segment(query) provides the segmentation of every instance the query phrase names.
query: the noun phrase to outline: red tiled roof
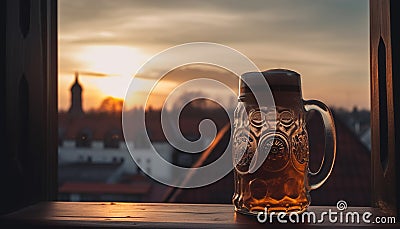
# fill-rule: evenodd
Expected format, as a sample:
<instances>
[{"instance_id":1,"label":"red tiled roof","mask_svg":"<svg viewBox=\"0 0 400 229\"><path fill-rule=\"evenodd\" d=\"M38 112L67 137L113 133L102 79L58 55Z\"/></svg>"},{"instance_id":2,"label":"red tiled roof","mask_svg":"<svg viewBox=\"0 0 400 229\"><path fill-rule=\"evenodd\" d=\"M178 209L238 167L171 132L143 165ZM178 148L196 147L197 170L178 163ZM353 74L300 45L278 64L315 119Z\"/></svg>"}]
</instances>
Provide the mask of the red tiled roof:
<instances>
[{"instance_id":1,"label":"red tiled roof","mask_svg":"<svg viewBox=\"0 0 400 229\"><path fill-rule=\"evenodd\" d=\"M59 189L59 193L78 193L83 194L81 193L90 194L132 194L130 195L144 194L148 193L151 187L151 185L147 183L133 184L117 184L95 183L85 183L65 182Z\"/></svg>"},{"instance_id":2,"label":"red tiled roof","mask_svg":"<svg viewBox=\"0 0 400 229\"><path fill-rule=\"evenodd\" d=\"M324 185L320 188L311 192L311 205L335 205L338 200L345 200L349 206L369 206L371 197L370 158L370 152L345 125L341 120L335 119L337 135L337 155L335 165L332 174ZM231 172L222 179L210 185L204 187L193 189L181 189L173 200L174 202L189 203L231 203L231 199L233 194L233 172ZM307 129L309 133L310 145L310 166L314 171L319 168L324 148L324 135L320 118L316 115L311 115L307 125ZM221 149L217 149L209 155L212 157Z\"/></svg>"},{"instance_id":3,"label":"red tiled roof","mask_svg":"<svg viewBox=\"0 0 400 229\"><path fill-rule=\"evenodd\" d=\"M336 128L337 132L337 155L334 169L330 177L324 185L320 188L311 192L312 201L312 205L334 205L338 200L342 199L347 201L349 206L366 206L370 205L371 185L371 180L370 175L371 171L370 164L371 160L369 151L343 122L335 117ZM233 191L233 175L232 172L218 182L202 188L182 190L175 200L177 202L204 203L230 203ZM314 172L319 166L324 148L324 135L320 118L316 115L311 115L306 127L309 133L310 147L310 167ZM66 184L60 188L60 192L69 192L79 190L83 192L104 193L115 191L119 193L123 192L144 194L151 189L140 188L140 184L135 191L135 186L125 184L118 188L114 184L112 188L106 184L101 184L104 186L93 186L89 184L82 186L75 184ZM157 118L158 114L155 112L149 116L152 124L149 127L153 140L161 140L165 139ZM181 131L184 133L193 133L198 130L197 125L194 125L196 118L189 118L181 120ZM108 125L100 124L100 120L91 120L87 122L93 123L94 136L102 137L101 133L107 131ZM70 134L78 130L87 119L83 119L73 126L66 126L70 128L68 133ZM219 151L223 151L225 149L221 146L214 150L207 160L217 156ZM158 192L161 197L167 188L162 188ZM61 122L67 124L68 119L62 119ZM104 119L105 122L114 123L113 121ZM120 120L115 119L115 122L120 124ZM229 140L229 136L226 136L225 140Z\"/></svg>"},{"instance_id":4,"label":"red tiled roof","mask_svg":"<svg viewBox=\"0 0 400 229\"><path fill-rule=\"evenodd\" d=\"M59 127L63 132L61 137L65 139L74 140L81 130L89 130L93 135L93 140L103 140L106 135L109 131L117 131L122 137L122 125L121 116L112 115L104 114L90 115L92 114L86 114L80 117L72 117L67 114L69 113L60 113L58 117L58 121Z\"/></svg>"},{"instance_id":5,"label":"red tiled roof","mask_svg":"<svg viewBox=\"0 0 400 229\"><path fill-rule=\"evenodd\" d=\"M89 130L93 136L93 140L103 140L106 135L109 131L116 131L122 138L122 119L121 115L103 113L85 114L82 116L77 117L71 116L67 113L59 113L58 119L59 129L62 130L61 136L63 139L74 140L81 130ZM207 111L184 109L180 116L179 125L180 130L185 137L199 137L198 124L205 118L209 118L211 112L214 121L218 129L221 129L227 121L225 110L211 110ZM146 112L146 129L152 142L164 142L166 139L161 124L161 111L155 110ZM143 133L134 133L138 135Z\"/></svg>"},{"instance_id":6,"label":"red tiled roof","mask_svg":"<svg viewBox=\"0 0 400 229\"><path fill-rule=\"evenodd\" d=\"M312 205L335 205L340 200L345 200L349 206L369 206L371 198L371 153L362 143L352 131L339 118L335 118L336 129L337 133L337 152L335 164L332 172L326 183L319 188L311 192ZM310 164L315 172L318 169L321 161L324 148L324 134L318 131L322 131L322 123L314 121L307 127L309 130L311 143L315 147L310 149L311 159Z\"/></svg>"}]
</instances>

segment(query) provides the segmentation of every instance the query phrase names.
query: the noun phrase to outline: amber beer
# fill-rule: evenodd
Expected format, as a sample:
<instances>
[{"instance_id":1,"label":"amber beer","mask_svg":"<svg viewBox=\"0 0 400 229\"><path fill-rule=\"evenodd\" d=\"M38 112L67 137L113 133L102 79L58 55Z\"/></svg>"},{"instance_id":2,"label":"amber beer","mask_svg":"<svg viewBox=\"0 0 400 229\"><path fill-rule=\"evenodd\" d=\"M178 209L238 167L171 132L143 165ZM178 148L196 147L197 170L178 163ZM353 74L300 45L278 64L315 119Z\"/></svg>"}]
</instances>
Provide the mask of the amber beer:
<instances>
[{"instance_id":1,"label":"amber beer","mask_svg":"<svg viewBox=\"0 0 400 229\"><path fill-rule=\"evenodd\" d=\"M309 191L322 185L330 174L334 164L336 139L334 123L330 111L323 103L316 101L303 101L301 93L300 78L299 74L290 70L276 69L261 73L269 83L275 102L275 107L261 107L257 105L248 85L241 81L239 103L235 113L233 140L234 181L235 192L233 196L233 203L237 212L255 214L259 212L304 212L311 203ZM309 173L308 165L309 157L309 146L306 128L305 115L308 110L315 110L321 113L325 126L326 137L325 142L326 153L324 161L319 172L315 174ZM260 74L245 73L242 77L249 83L252 77L259 77ZM309 184L309 177L315 178L314 184ZM257 162L262 164L256 169Z\"/></svg>"}]
</instances>

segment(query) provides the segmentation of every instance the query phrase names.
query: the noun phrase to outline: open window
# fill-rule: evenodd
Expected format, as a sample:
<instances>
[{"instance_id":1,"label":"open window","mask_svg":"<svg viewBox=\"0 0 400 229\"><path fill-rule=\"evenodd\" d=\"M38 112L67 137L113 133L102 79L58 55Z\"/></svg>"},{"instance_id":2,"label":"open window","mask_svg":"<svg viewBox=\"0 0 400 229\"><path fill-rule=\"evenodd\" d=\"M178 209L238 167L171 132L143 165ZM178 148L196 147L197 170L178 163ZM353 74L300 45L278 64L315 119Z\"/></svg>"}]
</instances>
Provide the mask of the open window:
<instances>
[{"instance_id":1,"label":"open window","mask_svg":"<svg viewBox=\"0 0 400 229\"><path fill-rule=\"evenodd\" d=\"M58 145L66 146L66 139L59 139L59 130L65 137L66 129L58 129L57 61L58 41L58 2L50 0L20 0L16 1L0 1L0 30L2 53L0 66L1 104L0 108L1 118L1 130L5 133L1 141L6 150L2 151L1 170L2 180L8 185L0 191L3 199L1 212L8 212L35 202L47 200L57 200ZM367 173L363 175L372 179L372 206L380 208L394 214L400 207L398 194L399 186L399 158L397 154L399 150L400 122L398 117L400 104L398 100L400 91L399 85L400 73L398 64L400 51L398 41L400 37L397 28L400 20L398 14L400 7L398 1L391 0L370 0L371 37L370 35L371 74L371 175ZM152 173L156 172L144 157L142 163L147 164ZM108 138L110 146L116 145L112 134ZM91 137L84 134L78 137Z\"/></svg>"},{"instance_id":2,"label":"open window","mask_svg":"<svg viewBox=\"0 0 400 229\"><path fill-rule=\"evenodd\" d=\"M252 2L241 8L239 1L231 2L229 8L214 2L216 9L210 10L207 3L175 4L173 8L152 7L152 3L147 4L130 1L99 2L94 8L91 1L75 1L61 0L59 4L59 82L58 86L59 104L59 130L65 130L63 137L64 145L59 147L59 164L81 164L81 157L91 156L92 160L87 167L114 163L116 157L125 157L124 163L114 169L119 175L103 173L104 177L99 180L100 173L91 180L98 185L108 184L113 176L113 185L121 183L134 185L138 177L159 192L142 198L144 202L230 203L233 191L233 172L221 180L204 189L171 191L169 195L163 195L171 188L158 184L144 173L149 171L153 174L161 174L172 179L177 176L150 160L150 148L144 141L147 135L163 158L176 165L186 167L211 163L229 139L230 130L204 161L204 152L195 154L185 153L172 146L163 134L160 121L162 103L166 96L175 95L173 89L193 78L212 78L226 84L234 91L238 90L238 79L215 66L196 64L180 67L169 71L154 89L146 109L146 123L147 133L137 131L135 141L130 143L138 152L142 166L142 172L130 157L127 147L123 146L122 129L120 111L121 91L125 91L126 85L147 57L154 55L154 49L161 50L191 39L203 39L228 45L243 52L262 70L281 67L296 70L302 75L302 89L305 99L318 99L328 104L334 110L338 138L337 159L332 175L321 189L312 192L312 205L335 205L339 198L346 200L350 206L370 206L371 194L371 179L363 173L369 174L371 169L370 152L371 145L368 52L368 6L366 2L352 3L353 10L347 10L348 3L315 3L311 9L300 2L285 3L261 2ZM211 118L219 132L230 120L222 108L212 100L198 99L186 105L180 114L179 127L186 139L193 142L200 138L199 125L202 120ZM324 149L324 135L321 118L315 113L310 113L307 125L311 147L311 170L316 171L319 167ZM223 98L230 101L232 114L236 105L237 95L230 97L213 92L211 88L198 86L181 95L170 110L175 111L190 96L206 96L216 99ZM59 180L60 190L69 183L91 183L76 175L69 180ZM83 138L92 141L87 147L69 147L67 143L75 138L83 142ZM134 100L130 113L137 114L143 105ZM151 76L142 75L143 84L151 82ZM90 135L81 135L82 127L91 131ZM64 177L64 166L59 166L59 176ZM339 14L346 19L331 22ZM197 16L189 19L183 16L190 13ZM140 100L143 90L134 95ZM219 196L210 190L218 190ZM113 202L124 198L117 199L107 199ZM141 37L152 37L151 41ZM70 196L80 195L77 191ZM136 21L143 21L139 27ZM86 169L82 166L82 174Z\"/></svg>"}]
</instances>

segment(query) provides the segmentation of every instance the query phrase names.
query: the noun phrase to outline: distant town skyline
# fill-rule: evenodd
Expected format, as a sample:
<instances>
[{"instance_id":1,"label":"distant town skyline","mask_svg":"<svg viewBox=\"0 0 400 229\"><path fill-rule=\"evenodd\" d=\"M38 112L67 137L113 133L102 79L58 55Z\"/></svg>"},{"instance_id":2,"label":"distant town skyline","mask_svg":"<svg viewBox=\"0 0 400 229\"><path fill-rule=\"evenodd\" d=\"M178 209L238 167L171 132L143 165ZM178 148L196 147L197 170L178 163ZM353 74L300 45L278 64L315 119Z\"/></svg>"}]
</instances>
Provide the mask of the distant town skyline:
<instances>
[{"instance_id":1,"label":"distant town skyline","mask_svg":"<svg viewBox=\"0 0 400 229\"><path fill-rule=\"evenodd\" d=\"M302 74L303 95L305 99L319 99L330 106L350 108L356 106L366 110L370 108L369 81L369 43L368 0L353 1L339 0L316 1L308 0L253 1L249 2L237 1L160 1L98 0L94 1L86 0L60 0L59 8L59 109L68 110L70 103L70 88L74 81L74 71L85 73L79 78L83 89L83 110L97 109L106 97L123 98L130 79L145 61L157 53L167 48L187 42L200 41L214 42L229 46L245 54L262 70L273 68L286 68L295 70ZM163 84L163 91L159 96L164 96L176 86L179 81L172 79ZM144 84L151 83L150 79L143 79ZM163 99L158 99L153 103L160 103ZM233 87L238 84L232 82Z\"/></svg>"}]
</instances>

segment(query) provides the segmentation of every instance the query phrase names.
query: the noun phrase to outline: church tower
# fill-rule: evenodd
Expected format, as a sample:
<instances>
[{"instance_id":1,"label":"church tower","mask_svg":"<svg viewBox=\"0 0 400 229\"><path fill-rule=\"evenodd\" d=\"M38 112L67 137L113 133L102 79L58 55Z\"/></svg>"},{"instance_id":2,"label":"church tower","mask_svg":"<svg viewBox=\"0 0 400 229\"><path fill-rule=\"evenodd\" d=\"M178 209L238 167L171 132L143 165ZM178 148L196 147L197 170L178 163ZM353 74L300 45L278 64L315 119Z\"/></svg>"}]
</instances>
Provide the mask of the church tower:
<instances>
[{"instance_id":1,"label":"church tower","mask_svg":"<svg viewBox=\"0 0 400 229\"><path fill-rule=\"evenodd\" d=\"M71 105L69 110L69 114L72 115L76 116L83 115L82 102L82 88L78 81L79 73L77 72L75 72L75 81L73 85L71 87Z\"/></svg>"}]
</instances>

